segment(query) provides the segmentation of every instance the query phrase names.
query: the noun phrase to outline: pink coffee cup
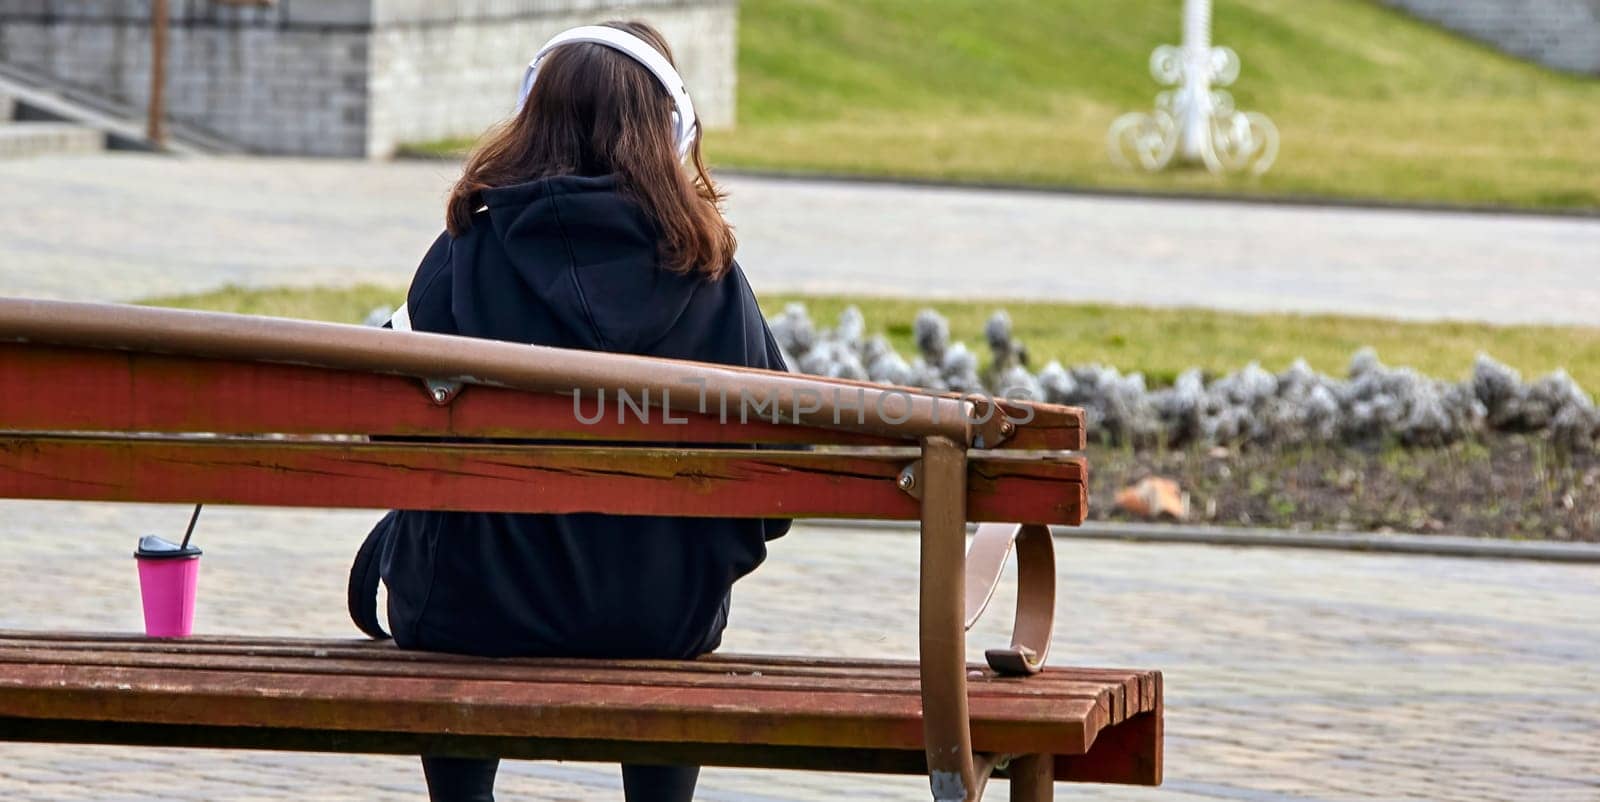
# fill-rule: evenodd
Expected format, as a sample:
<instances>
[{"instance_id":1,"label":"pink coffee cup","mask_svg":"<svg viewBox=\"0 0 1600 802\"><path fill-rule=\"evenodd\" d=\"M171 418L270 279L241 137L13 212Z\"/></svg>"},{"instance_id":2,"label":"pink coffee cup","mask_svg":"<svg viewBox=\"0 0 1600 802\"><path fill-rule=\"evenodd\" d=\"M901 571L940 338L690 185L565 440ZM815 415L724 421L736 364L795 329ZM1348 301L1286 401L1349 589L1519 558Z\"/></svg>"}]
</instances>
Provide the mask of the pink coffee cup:
<instances>
[{"instance_id":1,"label":"pink coffee cup","mask_svg":"<svg viewBox=\"0 0 1600 802\"><path fill-rule=\"evenodd\" d=\"M138 566L146 634L153 638L178 638L190 636L192 630L201 550L194 547L180 547L153 535L140 539L139 549L135 555Z\"/></svg>"}]
</instances>

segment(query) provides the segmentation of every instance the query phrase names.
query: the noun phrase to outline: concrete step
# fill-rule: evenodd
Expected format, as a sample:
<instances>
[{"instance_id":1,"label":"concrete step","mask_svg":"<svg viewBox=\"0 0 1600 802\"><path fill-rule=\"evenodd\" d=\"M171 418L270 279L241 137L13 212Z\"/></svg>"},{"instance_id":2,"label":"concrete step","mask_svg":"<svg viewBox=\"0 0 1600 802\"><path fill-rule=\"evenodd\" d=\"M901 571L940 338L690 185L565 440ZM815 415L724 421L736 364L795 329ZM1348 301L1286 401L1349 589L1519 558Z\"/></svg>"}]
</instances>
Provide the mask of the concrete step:
<instances>
[{"instance_id":1,"label":"concrete step","mask_svg":"<svg viewBox=\"0 0 1600 802\"><path fill-rule=\"evenodd\" d=\"M89 127L105 133L107 149L148 151L154 149L146 139L143 109L114 104L12 64L0 62L0 96L11 96L15 102L14 113L0 118L44 122L71 123ZM162 151L189 155L243 153L244 149L215 135L199 131L176 121L168 121L169 141ZM0 0L1 8L8 0Z\"/></svg>"},{"instance_id":2,"label":"concrete step","mask_svg":"<svg viewBox=\"0 0 1600 802\"><path fill-rule=\"evenodd\" d=\"M102 152L106 146L106 133L91 128L65 123L35 122L0 122L0 159L19 158L50 154L83 154Z\"/></svg>"}]
</instances>

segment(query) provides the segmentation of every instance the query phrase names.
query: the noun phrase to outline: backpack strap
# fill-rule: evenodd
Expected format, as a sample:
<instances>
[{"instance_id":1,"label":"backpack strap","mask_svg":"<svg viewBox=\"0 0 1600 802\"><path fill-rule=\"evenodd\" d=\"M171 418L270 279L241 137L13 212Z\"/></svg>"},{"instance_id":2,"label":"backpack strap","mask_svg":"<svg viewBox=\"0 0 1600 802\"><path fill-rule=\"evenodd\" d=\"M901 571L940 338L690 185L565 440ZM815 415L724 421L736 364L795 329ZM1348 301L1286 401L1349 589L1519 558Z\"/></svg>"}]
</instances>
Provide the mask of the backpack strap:
<instances>
[{"instance_id":1,"label":"backpack strap","mask_svg":"<svg viewBox=\"0 0 1600 802\"><path fill-rule=\"evenodd\" d=\"M377 591L381 576L381 556L389 539L396 512L391 511L382 518L367 536L356 553L349 575L347 594L347 605L349 614L356 627L373 639L386 640L392 636L382 628L377 613Z\"/></svg>"},{"instance_id":2,"label":"backpack strap","mask_svg":"<svg viewBox=\"0 0 1600 802\"><path fill-rule=\"evenodd\" d=\"M375 526L358 549L351 567L347 588L347 609L353 623L365 634L374 639L387 640L392 636L383 629L377 614L377 591L381 576L381 556L388 539L397 513L391 510ZM412 331L408 306L404 302L382 326L397 331Z\"/></svg>"}]
</instances>

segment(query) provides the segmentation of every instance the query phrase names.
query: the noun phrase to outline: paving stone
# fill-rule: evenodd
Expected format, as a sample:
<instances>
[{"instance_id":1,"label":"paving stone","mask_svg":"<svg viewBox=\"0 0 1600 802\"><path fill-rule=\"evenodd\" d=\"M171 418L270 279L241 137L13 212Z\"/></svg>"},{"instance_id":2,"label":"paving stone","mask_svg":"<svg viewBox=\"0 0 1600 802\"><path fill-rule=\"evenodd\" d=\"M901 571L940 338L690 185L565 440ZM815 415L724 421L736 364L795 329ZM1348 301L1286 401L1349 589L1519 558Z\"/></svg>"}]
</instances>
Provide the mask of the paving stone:
<instances>
[{"instance_id":1,"label":"paving stone","mask_svg":"<svg viewBox=\"0 0 1600 802\"><path fill-rule=\"evenodd\" d=\"M1600 792L1600 572L1585 566L1285 550L1247 550L1198 546L1062 542L1058 626L1051 662L1163 668L1169 702L1166 787L1158 789L1062 786L1056 798L1171 802L1208 799L1310 802L1374 799L1594 800ZM769 562L736 588L727 651L905 657L915 655L916 541L910 534L800 527L773 546ZM420 769L412 758L19 744L0 744L0 799L422 800ZM196 537L205 550L196 628L200 632L350 637L342 602L347 563L377 512L209 508ZM174 506L0 501L0 627L138 630L136 574L129 554L138 534L181 531L188 510ZM922 779L706 769L698 798L712 802L925 799ZM502 769L500 799L608 800L620 798L617 769L604 765L509 762ZM971 635L972 654L1003 640L1012 591L1002 586L988 618Z\"/></svg>"},{"instance_id":2,"label":"paving stone","mask_svg":"<svg viewBox=\"0 0 1600 802\"><path fill-rule=\"evenodd\" d=\"M741 264L759 291L829 291L1201 306L1246 311L1314 311L1415 318L1449 317L1490 321L1593 324L1600 297L1593 255L1600 252L1600 220L1121 198L729 177L729 214L739 231ZM443 199L459 168L453 163L267 159L178 160L150 155L115 154L82 158L52 157L0 163L0 243L9 257L0 270L0 294L115 301L238 285L405 283L442 226ZM1517 280L1503 280L1511 265Z\"/></svg>"}]
</instances>

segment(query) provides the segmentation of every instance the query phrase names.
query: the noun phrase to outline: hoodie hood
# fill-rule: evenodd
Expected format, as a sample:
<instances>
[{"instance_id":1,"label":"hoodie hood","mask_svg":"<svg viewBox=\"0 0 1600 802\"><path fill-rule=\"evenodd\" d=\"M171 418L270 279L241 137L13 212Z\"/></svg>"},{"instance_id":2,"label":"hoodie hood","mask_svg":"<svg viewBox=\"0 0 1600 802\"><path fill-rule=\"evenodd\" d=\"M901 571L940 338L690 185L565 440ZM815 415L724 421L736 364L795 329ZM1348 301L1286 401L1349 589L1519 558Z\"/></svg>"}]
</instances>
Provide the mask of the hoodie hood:
<instances>
[{"instance_id":1,"label":"hoodie hood","mask_svg":"<svg viewBox=\"0 0 1600 802\"><path fill-rule=\"evenodd\" d=\"M639 204L621 192L616 175L594 177L562 176L484 191L488 226L482 218L457 249L455 270L457 307L466 295L475 310L489 310L515 298L519 314L526 314L528 295L571 329L580 348L643 353L675 327L703 283L702 277L672 272L661 267L659 228ZM483 270L485 263L502 263L511 269ZM507 321L493 321L490 330L505 330ZM518 288L503 286L513 276ZM472 278L467 287L460 281L464 275Z\"/></svg>"}]
</instances>

